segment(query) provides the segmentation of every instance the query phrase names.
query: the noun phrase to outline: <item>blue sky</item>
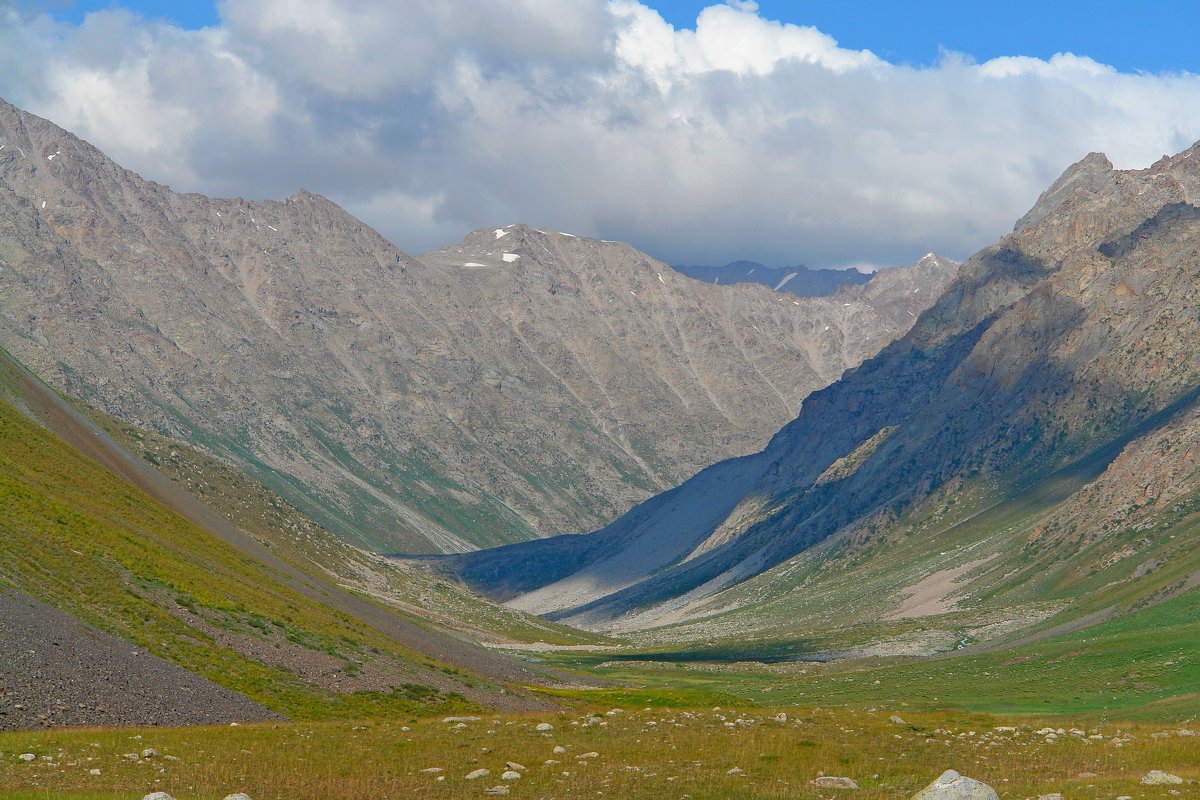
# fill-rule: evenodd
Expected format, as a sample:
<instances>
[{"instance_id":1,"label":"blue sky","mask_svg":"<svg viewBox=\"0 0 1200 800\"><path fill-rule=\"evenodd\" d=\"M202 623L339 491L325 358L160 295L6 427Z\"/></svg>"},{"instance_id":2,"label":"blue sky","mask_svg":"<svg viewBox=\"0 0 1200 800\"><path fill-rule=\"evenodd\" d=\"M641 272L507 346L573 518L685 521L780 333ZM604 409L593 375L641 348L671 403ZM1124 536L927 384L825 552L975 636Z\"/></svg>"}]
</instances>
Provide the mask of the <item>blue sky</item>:
<instances>
[{"instance_id":1,"label":"blue sky","mask_svg":"<svg viewBox=\"0 0 1200 800\"><path fill-rule=\"evenodd\" d=\"M944 49L968 54L981 61L1003 55L1024 55L1046 58L1063 51L1087 56L1125 72L1200 72L1200 49L1196 45L1196 33L1200 28L1200 4L1194 0L1153 0L1135 3L1127 0L1009 0L1005 2L961 0L924 0L915 3L896 0L842 0L838 2L809 2L805 0L758 0L758 14L769 19L817 27L851 49L868 49L891 63L923 66L935 63ZM203 0L41 0L57 18L77 24L88 11L116 7L129 8L149 18L165 18L188 30L218 24L215 3ZM677 28L694 28L698 12L718 0L651 0L646 2Z\"/></svg>"}]
</instances>

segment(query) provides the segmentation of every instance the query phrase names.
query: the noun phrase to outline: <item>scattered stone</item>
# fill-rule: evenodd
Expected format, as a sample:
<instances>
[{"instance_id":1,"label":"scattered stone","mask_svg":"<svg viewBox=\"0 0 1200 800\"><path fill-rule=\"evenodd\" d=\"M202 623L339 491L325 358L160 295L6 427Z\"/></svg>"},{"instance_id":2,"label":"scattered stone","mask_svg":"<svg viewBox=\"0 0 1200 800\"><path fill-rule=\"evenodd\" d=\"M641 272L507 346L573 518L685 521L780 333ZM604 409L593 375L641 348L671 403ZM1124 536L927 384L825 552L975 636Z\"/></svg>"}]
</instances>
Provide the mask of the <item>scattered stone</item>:
<instances>
[{"instance_id":1,"label":"scattered stone","mask_svg":"<svg viewBox=\"0 0 1200 800\"><path fill-rule=\"evenodd\" d=\"M1183 779L1178 776L1159 770L1152 770L1140 778L1140 784L1149 786L1158 785L1175 785L1183 783Z\"/></svg>"},{"instance_id":2,"label":"scattered stone","mask_svg":"<svg viewBox=\"0 0 1200 800\"><path fill-rule=\"evenodd\" d=\"M128 760L135 761L140 760L140 755L137 753L125 753L122 757Z\"/></svg>"},{"instance_id":3,"label":"scattered stone","mask_svg":"<svg viewBox=\"0 0 1200 800\"><path fill-rule=\"evenodd\" d=\"M889 722L901 725L906 724L902 718L897 715L891 715L889 718Z\"/></svg>"},{"instance_id":4,"label":"scattered stone","mask_svg":"<svg viewBox=\"0 0 1200 800\"><path fill-rule=\"evenodd\" d=\"M28 762L32 762L36 760L36 755L32 753L24 753L17 756L21 761Z\"/></svg>"},{"instance_id":5,"label":"scattered stone","mask_svg":"<svg viewBox=\"0 0 1200 800\"><path fill-rule=\"evenodd\" d=\"M487 788L483 791L485 795L506 795L510 793L510 787L506 785L499 785Z\"/></svg>"},{"instance_id":6,"label":"scattered stone","mask_svg":"<svg viewBox=\"0 0 1200 800\"><path fill-rule=\"evenodd\" d=\"M165 792L157 791L143 796L142 800L175 800L172 796Z\"/></svg>"},{"instance_id":7,"label":"scattered stone","mask_svg":"<svg viewBox=\"0 0 1200 800\"><path fill-rule=\"evenodd\" d=\"M507 770L501 774L501 780L510 781L518 780L522 777L521 773L515 770Z\"/></svg>"},{"instance_id":8,"label":"scattered stone","mask_svg":"<svg viewBox=\"0 0 1200 800\"><path fill-rule=\"evenodd\" d=\"M1056 793L1058 792L1041 795L1039 795L1038 800L1064 800L1062 793Z\"/></svg>"},{"instance_id":9,"label":"scattered stone","mask_svg":"<svg viewBox=\"0 0 1200 800\"><path fill-rule=\"evenodd\" d=\"M484 768L480 768L472 771L465 776L465 780L475 780L490 775L490 770Z\"/></svg>"},{"instance_id":10,"label":"scattered stone","mask_svg":"<svg viewBox=\"0 0 1200 800\"><path fill-rule=\"evenodd\" d=\"M726 774L731 776L740 775L744 772L741 768L735 767L728 770Z\"/></svg>"},{"instance_id":11,"label":"scattered stone","mask_svg":"<svg viewBox=\"0 0 1200 800\"><path fill-rule=\"evenodd\" d=\"M1076 777L1079 779L1087 779L1099 777L1097 773L1088 771L1078 773Z\"/></svg>"},{"instance_id":12,"label":"scattered stone","mask_svg":"<svg viewBox=\"0 0 1200 800\"><path fill-rule=\"evenodd\" d=\"M156 749L152 748L146 748L141 752L141 757L145 759L151 759L156 757L160 754Z\"/></svg>"},{"instance_id":13,"label":"scattered stone","mask_svg":"<svg viewBox=\"0 0 1200 800\"><path fill-rule=\"evenodd\" d=\"M772 719L777 722L784 723L788 722L788 716L785 712L781 712L773 717Z\"/></svg>"},{"instance_id":14,"label":"scattered stone","mask_svg":"<svg viewBox=\"0 0 1200 800\"><path fill-rule=\"evenodd\" d=\"M947 770L942 775L913 797L912 800L999 800L999 795L992 787L979 781L963 776L953 770Z\"/></svg>"},{"instance_id":15,"label":"scattered stone","mask_svg":"<svg viewBox=\"0 0 1200 800\"><path fill-rule=\"evenodd\" d=\"M252 800L247 794L239 792L234 794L227 795L223 800Z\"/></svg>"},{"instance_id":16,"label":"scattered stone","mask_svg":"<svg viewBox=\"0 0 1200 800\"><path fill-rule=\"evenodd\" d=\"M584 753L577 756L580 759L589 759L596 758L599 756L598 752L590 752Z\"/></svg>"},{"instance_id":17,"label":"scattered stone","mask_svg":"<svg viewBox=\"0 0 1200 800\"><path fill-rule=\"evenodd\" d=\"M554 726L552 724L543 722L538 724L535 729L536 731L540 732L544 732L553 730Z\"/></svg>"},{"instance_id":18,"label":"scattered stone","mask_svg":"<svg viewBox=\"0 0 1200 800\"><path fill-rule=\"evenodd\" d=\"M822 775L809 782L820 788L829 788L855 790L859 788L857 783L853 779L846 777L826 776Z\"/></svg>"},{"instance_id":19,"label":"scattered stone","mask_svg":"<svg viewBox=\"0 0 1200 800\"><path fill-rule=\"evenodd\" d=\"M481 718L477 716L450 716L443 719L442 722L446 724L455 723L475 722L480 721Z\"/></svg>"},{"instance_id":20,"label":"scattered stone","mask_svg":"<svg viewBox=\"0 0 1200 800\"><path fill-rule=\"evenodd\" d=\"M89 770L89 775L95 776L99 776L102 774L100 768L93 768Z\"/></svg>"},{"instance_id":21,"label":"scattered stone","mask_svg":"<svg viewBox=\"0 0 1200 800\"><path fill-rule=\"evenodd\" d=\"M177 757L172 755L166 755L162 757L164 761L173 762L178 762L181 760Z\"/></svg>"},{"instance_id":22,"label":"scattered stone","mask_svg":"<svg viewBox=\"0 0 1200 800\"><path fill-rule=\"evenodd\" d=\"M516 762L508 761L510 762L506 762L506 767L511 770L522 772L527 771L526 767Z\"/></svg>"},{"instance_id":23,"label":"scattered stone","mask_svg":"<svg viewBox=\"0 0 1200 800\"><path fill-rule=\"evenodd\" d=\"M555 746L552 752L555 754L562 754L566 752L565 748L562 746Z\"/></svg>"},{"instance_id":24,"label":"scattered stone","mask_svg":"<svg viewBox=\"0 0 1200 800\"><path fill-rule=\"evenodd\" d=\"M443 772L443 768L437 767L432 767L419 770L420 774L435 774Z\"/></svg>"}]
</instances>

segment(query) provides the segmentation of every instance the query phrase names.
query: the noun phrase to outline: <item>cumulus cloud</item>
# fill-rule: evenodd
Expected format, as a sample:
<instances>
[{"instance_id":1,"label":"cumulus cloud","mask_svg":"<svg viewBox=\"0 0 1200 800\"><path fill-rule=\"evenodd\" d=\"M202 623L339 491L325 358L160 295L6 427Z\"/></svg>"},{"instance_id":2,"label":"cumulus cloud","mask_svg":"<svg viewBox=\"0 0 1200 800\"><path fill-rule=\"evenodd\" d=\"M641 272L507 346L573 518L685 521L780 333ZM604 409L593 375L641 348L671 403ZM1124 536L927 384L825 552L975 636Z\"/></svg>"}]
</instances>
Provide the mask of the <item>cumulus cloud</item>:
<instances>
[{"instance_id":1,"label":"cumulus cloud","mask_svg":"<svg viewBox=\"0 0 1200 800\"><path fill-rule=\"evenodd\" d=\"M1200 76L1122 73L1077 53L1042 60L1017 54L976 65L968 55L948 53L927 69L893 65L867 51L846 49L819 29L767 20L752 3L717 4L702 10L693 29L676 30L651 9L633 0L228 0L219 4L219 26L190 32L121 11L95 12L73 27L0 1L0 95L84 136L134 170L183 190L255 197L284 197L302 186L333 197L412 253L444 245L473 228L517 221L630 242L668 260L703 264L748 257L774 264L878 264L906 262L931 249L961 258L1004 232L1065 166L1093 150L1106 151L1118 166L1143 166L1200 138Z\"/></svg>"}]
</instances>

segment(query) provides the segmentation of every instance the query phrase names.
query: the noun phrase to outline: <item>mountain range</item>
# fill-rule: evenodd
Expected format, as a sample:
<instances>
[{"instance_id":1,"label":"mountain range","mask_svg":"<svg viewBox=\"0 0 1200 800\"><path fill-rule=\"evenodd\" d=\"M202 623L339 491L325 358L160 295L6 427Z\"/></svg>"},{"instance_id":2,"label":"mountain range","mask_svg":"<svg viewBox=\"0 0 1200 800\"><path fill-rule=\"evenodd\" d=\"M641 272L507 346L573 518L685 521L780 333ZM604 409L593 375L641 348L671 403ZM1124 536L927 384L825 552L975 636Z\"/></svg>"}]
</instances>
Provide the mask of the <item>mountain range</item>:
<instances>
[{"instance_id":1,"label":"mountain range","mask_svg":"<svg viewBox=\"0 0 1200 800\"><path fill-rule=\"evenodd\" d=\"M222 200L172 191L125 170L78 137L8 104L0 104L0 343L57 389L133 424L188 442L249 473L334 534L379 552L451 552L597 527L718 459L755 451L798 410L803 400L907 329L951 277L957 265L933 256L830 298L802 298L750 284L716 286L689 279L627 245L516 225L477 230L455 246L412 258L330 201L304 190L283 201Z\"/></svg>"},{"instance_id":2,"label":"mountain range","mask_svg":"<svg viewBox=\"0 0 1200 800\"><path fill-rule=\"evenodd\" d=\"M710 283L726 285L741 283L758 283L776 290L807 297L820 297L835 294L839 289L868 283L872 276L853 268L837 269L813 269L800 265L792 267L769 267L757 262L741 260L718 266L688 265L675 265L674 269L684 275Z\"/></svg>"},{"instance_id":3,"label":"mountain range","mask_svg":"<svg viewBox=\"0 0 1200 800\"><path fill-rule=\"evenodd\" d=\"M1200 585L1200 544L1194 515L1200 491L1200 316L1200 157L1200 145L1141 170L1115 170L1105 156L1093 153L1068 169L999 242L976 253L907 334L805 401L801 413L756 454L720 462L590 535L558 537L450 558L443 566L476 590L508 605L580 627L690 641L823 638L832 650L891 642L889 652L934 652L977 640L1016 641L1037 629L1047 636L1157 603Z\"/></svg>"}]
</instances>

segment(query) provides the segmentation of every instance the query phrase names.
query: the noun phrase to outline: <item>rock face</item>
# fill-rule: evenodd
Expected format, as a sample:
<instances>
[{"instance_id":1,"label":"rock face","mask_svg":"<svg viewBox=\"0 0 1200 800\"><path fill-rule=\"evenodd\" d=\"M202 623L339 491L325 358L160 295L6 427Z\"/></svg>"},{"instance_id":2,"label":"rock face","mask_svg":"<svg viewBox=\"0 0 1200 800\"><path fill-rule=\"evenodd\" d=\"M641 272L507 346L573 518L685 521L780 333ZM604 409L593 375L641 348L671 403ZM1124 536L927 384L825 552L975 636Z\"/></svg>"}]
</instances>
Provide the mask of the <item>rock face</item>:
<instances>
[{"instance_id":1,"label":"rock face","mask_svg":"<svg viewBox=\"0 0 1200 800\"><path fill-rule=\"evenodd\" d=\"M927 787L915 795L912 800L999 800L999 795L993 788L979 781L961 775L953 770L947 770Z\"/></svg>"},{"instance_id":2,"label":"rock face","mask_svg":"<svg viewBox=\"0 0 1200 800\"><path fill-rule=\"evenodd\" d=\"M1064 503L1065 515L1030 538L1031 549L1052 542L1076 549L1120 525L1140 507L1168 502L1197 488L1196 453L1200 443L1200 256L1200 145L1144 170L1115 171L1102 156L1090 156L1067 171L1010 235L967 260L952 284L904 337L805 402L802 411L757 454L716 464L681 486L640 505L608 527L588 536L555 538L450 560L447 564L478 590L527 610L600 630L678 622L683 608L769 569L841 531L870 538L871 528L940 493L951 499L966 481L996 501L1018 496L1041 479L1058 476L1037 502Z\"/></svg>"},{"instance_id":3,"label":"rock face","mask_svg":"<svg viewBox=\"0 0 1200 800\"><path fill-rule=\"evenodd\" d=\"M306 191L280 202L211 199L144 181L69 133L0 102L0 343L56 387L137 425L187 440L245 470L333 532L379 551L449 552L597 526L718 459L755 450L796 412L808 392L827 384L908 328L912 318L900 306L929 302L954 270L949 264L910 299L882 285L836 299L801 299L753 285L725 288L691 281L630 247L520 226L476 231L455 247L412 259L333 203Z\"/></svg>"}]
</instances>

